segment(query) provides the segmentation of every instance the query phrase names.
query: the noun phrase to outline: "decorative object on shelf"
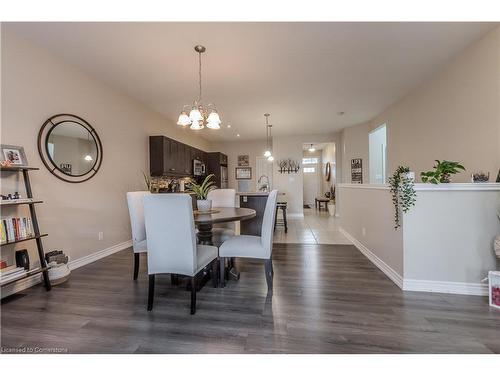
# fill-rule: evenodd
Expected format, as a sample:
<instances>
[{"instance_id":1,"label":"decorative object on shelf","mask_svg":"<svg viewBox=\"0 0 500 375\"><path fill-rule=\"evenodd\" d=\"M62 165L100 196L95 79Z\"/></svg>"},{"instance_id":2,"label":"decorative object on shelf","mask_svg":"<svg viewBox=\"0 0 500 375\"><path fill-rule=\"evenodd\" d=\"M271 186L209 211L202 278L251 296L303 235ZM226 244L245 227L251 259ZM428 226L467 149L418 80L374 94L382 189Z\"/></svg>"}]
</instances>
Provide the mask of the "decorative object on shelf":
<instances>
[{"instance_id":1,"label":"decorative object on shelf","mask_svg":"<svg viewBox=\"0 0 500 375\"><path fill-rule=\"evenodd\" d=\"M425 172L421 172L421 176L422 182L435 184L442 183L447 183L451 182L450 175L460 173L460 171L465 171L465 167L458 162L453 161L439 160L435 160L434 170L429 171Z\"/></svg>"},{"instance_id":2,"label":"decorative object on shelf","mask_svg":"<svg viewBox=\"0 0 500 375\"><path fill-rule=\"evenodd\" d=\"M70 114L58 114L51 117L45 121L40 130L38 136L38 152L46 168L56 177L66 182L77 183L83 182L93 177L98 171L102 163L103 152L101 142L98 135L93 127L81 117Z\"/></svg>"},{"instance_id":3,"label":"decorative object on shelf","mask_svg":"<svg viewBox=\"0 0 500 375\"><path fill-rule=\"evenodd\" d=\"M479 172L473 173L471 176L471 181L474 183L481 183L488 182L489 180L490 175L489 172L487 173L481 171Z\"/></svg>"},{"instance_id":4,"label":"decorative object on shelf","mask_svg":"<svg viewBox=\"0 0 500 375\"><path fill-rule=\"evenodd\" d=\"M411 207L415 205L416 199L416 193L414 187L414 174L411 173L409 167L405 166L399 166L394 173L388 180L390 185L390 191L392 195L392 200L395 212L394 217L395 226L393 228L397 230L400 226L401 212L405 213L409 211Z\"/></svg>"},{"instance_id":5,"label":"decorative object on shelf","mask_svg":"<svg viewBox=\"0 0 500 375\"><path fill-rule=\"evenodd\" d=\"M248 180L252 178L252 171L251 167L236 167L235 171L235 175L237 180Z\"/></svg>"},{"instance_id":6,"label":"decorative object on shelf","mask_svg":"<svg viewBox=\"0 0 500 375\"><path fill-rule=\"evenodd\" d=\"M30 268L30 264L29 255L27 249L23 249L15 252L15 254L16 266L24 268L25 270L29 270Z\"/></svg>"},{"instance_id":7,"label":"decorative object on shelf","mask_svg":"<svg viewBox=\"0 0 500 375\"><path fill-rule=\"evenodd\" d=\"M12 166L16 166L18 167L23 166L27 166L28 163L23 146L19 146L0 144L1 152L1 156L2 166L7 167Z\"/></svg>"},{"instance_id":8,"label":"decorative object on shelf","mask_svg":"<svg viewBox=\"0 0 500 375\"><path fill-rule=\"evenodd\" d=\"M331 166L330 162L327 162L325 168L325 179L328 183L330 181L331 177Z\"/></svg>"},{"instance_id":9,"label":"decorative object on shelf","mask_svg":"<svg viewBox=\"0 0 500 375\"><path fill-rule=\"evenodd\" d=\"M144 178L144 182L146 186L148 191L152 192L152 184L151 177L147 175L146 174L143 170L142 173Z\"/></svg>"},{"instance_id":10,"label":"decorative object on shelf","mask_svg":"<svg viewBox=\"0 0 500 375\"><path fill-rule=\"evenodd\" d=\"M351 160L351 183L356 184L362 184L363 182L362 160L361 158L356 158Z\"/></svg>"},{"instance_id":11,"label":"decorative object on shelf","mask_svg":"<svg viewBox=\"0 0 500 375\"><path fill-rule=\"evenodd\" d=\"M184 127L190 125L190 129L195 130L200 130L204 128L206 123L207 128L212 129L220 129L221 120L214 104L210 103L206 106L202 104L202 67L201 56L207 49L201 45L196 45L194 48L198 54L199 62L199 94L198 99L194 101L192 105L184 105L180 115L179 116L177 124Z\"/></svg>"},{"instance_id":12,"label":"decorative object on shelf","mask_svg":"<svg viewBox=\"0 0 500 375\"><path fill-rule=\"evenodd\" d=\"M268 121L270 115L269 113L265 113L264 115L266 119L266 149L264 153L264 157L266 157L268 161L272 162L273 160L274 162L274 157L272 154L272 136L271 132L272 130L272 126L273 125L269 124L269 119Z\"/></svg>"},{"instance_id":13,"label":"decorative object on shelf","mask_svg":"<svg viewBox=\"0 0 500 375\"><path fill-rule=\"evenodd\" d=\"M294 161L290 159L283 159L278 162L279 170L277 170L281 173L298 173L300 169L300 164L298 161Z\"/></svg>"},{"instance_id":14,"label":"decorative object on shelf","mask_svg":"<svg viewBox=\"0 0 500 375\"><path fill-rule=\"evenodd\" d=\"M238 166L241 167L248 167L249 165L249 155L238 155L238 159L237 157L238 162Z\"/></svg>"},{"instance_id":15,"label":"decorative object on shelf","mask_svg":"<svg viewBox=\"0 0 500 375\"><path fill-rule=\"evenodd\" d=\"M215 181L211 181L215 176L214 174L210 174L205 178L201 184L199 184L193 180L190 180L188 184L190 190L196 195L197 199L197 207L198 211L203 212L211 211L212 201L207 199L208 194L211 190L215 189Z\"/></svg>"}]
</instances>

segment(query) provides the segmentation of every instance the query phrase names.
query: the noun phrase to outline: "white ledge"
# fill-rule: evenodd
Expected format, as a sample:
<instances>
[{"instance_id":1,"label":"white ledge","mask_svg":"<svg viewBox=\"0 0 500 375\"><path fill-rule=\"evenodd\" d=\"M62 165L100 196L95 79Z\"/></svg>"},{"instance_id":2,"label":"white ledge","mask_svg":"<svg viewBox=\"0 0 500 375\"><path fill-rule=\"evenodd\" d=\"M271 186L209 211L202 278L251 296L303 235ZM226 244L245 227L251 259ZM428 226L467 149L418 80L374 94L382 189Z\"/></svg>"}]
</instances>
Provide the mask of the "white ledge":
<instances>
[{"instance_id":1,"label":"white ledge","mask_svg":"<svg viewBox=\"0 0 500 375\"><path fill-rule=\"evenodd\" d=\"M416 183L414 186L416 191L500 191L500 183L445 183L434 185L436 184L424 183ZM389 190L389 185L385 184L351 184L343 183L338 185L339 188L370 189L385 190Z\"/></svg>"}]
</instances>

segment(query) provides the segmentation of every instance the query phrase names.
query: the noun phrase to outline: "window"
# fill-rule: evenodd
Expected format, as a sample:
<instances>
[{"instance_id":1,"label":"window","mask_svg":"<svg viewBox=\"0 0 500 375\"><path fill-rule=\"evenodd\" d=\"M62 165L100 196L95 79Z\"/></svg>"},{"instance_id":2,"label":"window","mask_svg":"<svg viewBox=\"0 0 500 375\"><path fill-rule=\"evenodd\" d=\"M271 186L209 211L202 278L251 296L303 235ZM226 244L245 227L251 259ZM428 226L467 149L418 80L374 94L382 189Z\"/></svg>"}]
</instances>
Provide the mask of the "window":
<instances>
[{"instance_id":1,"label":"window","mask_svg":"<svg viewBox=\"0 0 500 375\"><path fill-rule=\"evenodd\" d=\"M304 173L315 173L316 169L315 167L304 167L303 170ZM308 163L303 163L306 164Z\"/></svg>"},{"instance_id":2,"label":"window","mask_svg":"<svg viewBox=\"0 0 500 375\"><path fill-rule=\"evenodd\" d=\"M303 158L302 160L302 164L317 164L319 159L316 157L312 157L314 158Z\"/></svg>"},{"instance_id":3,"label":"window","mask_svg":"<svg viewBox=\"0 0 500 375\"><path fill-rule=\"evenodd\" d=\"M384 124L369 133L369 171L370 183L375 184L382 184L386 182L386 147L387 143L386 138L386 124Z\"/></svg>"}]
</instances>

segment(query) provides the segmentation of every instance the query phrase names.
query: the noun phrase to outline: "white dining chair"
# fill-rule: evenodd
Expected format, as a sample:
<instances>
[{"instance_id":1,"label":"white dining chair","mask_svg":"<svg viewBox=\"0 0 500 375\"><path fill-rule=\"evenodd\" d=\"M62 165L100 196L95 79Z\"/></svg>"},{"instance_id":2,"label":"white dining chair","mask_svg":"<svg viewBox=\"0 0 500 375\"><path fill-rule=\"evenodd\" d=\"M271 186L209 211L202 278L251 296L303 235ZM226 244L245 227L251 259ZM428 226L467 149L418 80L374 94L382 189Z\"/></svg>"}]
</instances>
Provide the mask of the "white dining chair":
<instances>
[{"instance_id":1,"label":"white dining chair","mask_svg":"<svg viewBox=\"0 0 500 375\"><path fill-rule=\"evenodd\" d=\"M155 274L188 275L191 292L191 314L196 313L196 303L197 279L211 266L211 272L215 287L217 284L218 271L217 252L217 247L206 245L196 245L195 229L191 197L186 194L152 194L144 198L144 210L146 233L148 244L148 272L149 276L148 311L152 311L154 296Z\"/></svg>"},{"instance_id":2,"label":"white dining chair","mask_svg":"<svg viewBox=\"0 0 500 375\"><path fill-rule=\"evenodd\" d=\"M212 207L236 207L236 193L234 189L214 189L209 192L207 198L212 201ZM235 223L234 222L230 223L218 223L213 225L212 232L212 241L214 245L218 247L225 241L235 235Z\"/></svg>"},{"instance_id":3,"label":"white dining chair","mask_svg":"<svg viewBox=\"0 0 500 375\"><path fill-rule=\"evenodd\" d=\"M223 287L225 283L225 279L223 270L225 265L225 258L232 257L238 257L264 259L265 263L265 274L269 292L272 292L273 286L273 275L274 275L272 263L272 246L274 223L276 210L277 190L273 190L269 194L264 212L261 230L261 236L243 235L234 236L225 241L219 248L219 254L220 264L219 268L220 280L220 286Z\"/></svg>"},{"instance_id":4,"label":"white dining chair","mask_svg":"<svg viewBox=\"0 0 500 375\"><path fill-rule=\"evenodd\" d=\"M134 256L134 268L133 279L136 280L138 276L140 261L140 253L147 252L147 245L145 225L144 221L143 202L143 198L148 195L150 195L150 191L137 191L133 192L127 192L126 196L130 218L132 237L132 241Z\"/></svg>"}]
</instances>

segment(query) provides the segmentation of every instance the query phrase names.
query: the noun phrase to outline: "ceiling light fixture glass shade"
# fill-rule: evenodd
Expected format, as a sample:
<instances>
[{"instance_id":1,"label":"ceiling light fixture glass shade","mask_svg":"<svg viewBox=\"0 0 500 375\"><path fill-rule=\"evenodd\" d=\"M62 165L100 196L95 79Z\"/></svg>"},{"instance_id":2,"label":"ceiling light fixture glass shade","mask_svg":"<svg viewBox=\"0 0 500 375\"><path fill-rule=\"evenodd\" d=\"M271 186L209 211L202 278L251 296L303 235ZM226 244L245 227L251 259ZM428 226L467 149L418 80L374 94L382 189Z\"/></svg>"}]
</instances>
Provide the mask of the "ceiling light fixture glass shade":
<instances>
[{"instance_id":1,"label":"ceiling light fixture glass shade","mask_svg":"<svg viewBox=\"0 0 500 375\"><path fill-rule=\"evenodd\" d=\"M270 162L274 161L274 157L271 155L266 159Z\"/></svg>"},{"instance_id":2,"label":"ceiling light fixture glass shade","mask_svg":"<svg viewBox=\"0 0 500 375\"><path fill-rule=\"evenodd\" d=\"M308 150L310 153L311 151L311 153L316 151L316 150L313 145L312 143L310 147Z\"/></svg>"},{"instance_id":3,"label":"ceiling light fixture glass shade","mask_svg":"<svg viewBox=\"0 0 500 375\"><path fill-rule=\"evenodd\" d=\"M206 106L202 104L202 71L201 56L206 50L205 46L200 45L193 47L198 54L199 60L199 92L198 99L194 102L192 106L185 105L179 116L177 123L178 125L183 126L191 125L189 129L196 130L200 130L204 128L206 123L207 128L214 129L220 129L221 120L214 104L209 104Z\"/></svg>"},{"instance_id":4,"label":"ceiling light fixture glass shade","mask_svg":"<svg viewBox=\"0 0 500 375\"><path fill-rule=\"evenodd\" d=\"M271 156L271 152L268 150L267 149L264 153L264 157L266 157L267 158Z\"/></svg>"}]
</instances>

